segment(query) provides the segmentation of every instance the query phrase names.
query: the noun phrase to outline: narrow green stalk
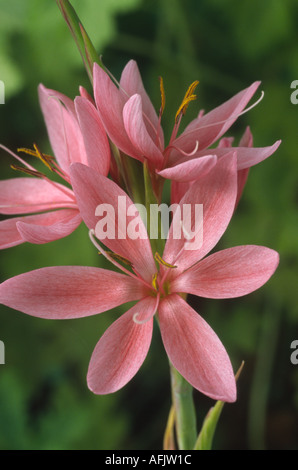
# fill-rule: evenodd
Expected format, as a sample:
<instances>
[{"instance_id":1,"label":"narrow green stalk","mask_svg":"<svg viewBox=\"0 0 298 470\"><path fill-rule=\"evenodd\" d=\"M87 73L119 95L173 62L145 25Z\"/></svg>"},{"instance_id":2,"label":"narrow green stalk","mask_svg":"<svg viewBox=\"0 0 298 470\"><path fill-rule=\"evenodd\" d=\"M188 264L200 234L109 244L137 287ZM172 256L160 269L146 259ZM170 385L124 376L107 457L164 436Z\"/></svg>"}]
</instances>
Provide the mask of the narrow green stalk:
<instances>
[{"instance_id":1,"label":"narrow green stalk","mask_svg":"<svg viewBox=\"0 0 298 470\"><path fill-rule=\"evenodd\" d=\"M264 312L262 320L258 352L250 396L248 428L248 437L251 450L266 450L265 436L266 432L265 428L269 394L272 383L271 381L275 358L279 329L281 309L278 305L272 303L270 306L268 301L268 309Z\"/></svg>"},{"instance_id":2,"label":"narrow green stalk","mask_svg":"<svg viewBox=\"0 0 298 470\"><path fill-rule=\"evenodd\" d=\"M144 204L145 196L143 182L143 171L141 162L121 152L120 151L121 165L123 170L126 187L127 192L130 194L132 199L135 204Z\"/></svg>"},{"instance_id":3,"label":"narrow green stalk","mask_svg":"<svg viewBox=\"0 0 298 470\"><path fill-rule=\"evenodd\" d=\"M70 0L55 0L69 28L80 54L90 80L93 84L93 66L94 62L98 63L102 68L103 66L101 60L96 51L75 10L69 1Z\"/></svg>"},{"instance_id":4,"label":"narrow green stalk","mask_svg":"<svg viewBox=\"0 0 298 470\"><path fill-rule=\"evenodd\" d=\"M145 193L145 203L147 214L147 230L150 235L151 233L151 212L153 205L158 205L158 202L151 183L152 183L147 163L144 161L143 168L144 183ZM153 253L157 252L162 255L165 245L165 241L162 237L161 219L161 215L159 211L157 213L158 220L157 223L157 230L158 234L157 238L150 238L151 245Z\"/></svg>"},{"instance_id":5,"label":"narrow green stalk","mask_svg":"<svg viewBox=\"0 0 298 470\"><path fill-rule=\"evenodd\" d=\"M192 450L195 445L197 436L196 423L196 414L193 399L193 388L170 363L172 395L173 404L175 408L176 424L176 432L179 450Z\"/></svg>"},{"instance_id":6,"label":"narrow green stalk","mask_svg":"<svg viewBox=\"0 0 298 470\"><path fill-rule=\"evenodd\" d=\"M218 422L225 402L217 401L215 405L209 411L203 423L203 425L198 437L195 445L193 450L212 450L213 439Z\"/></svg>"}]
</instances>

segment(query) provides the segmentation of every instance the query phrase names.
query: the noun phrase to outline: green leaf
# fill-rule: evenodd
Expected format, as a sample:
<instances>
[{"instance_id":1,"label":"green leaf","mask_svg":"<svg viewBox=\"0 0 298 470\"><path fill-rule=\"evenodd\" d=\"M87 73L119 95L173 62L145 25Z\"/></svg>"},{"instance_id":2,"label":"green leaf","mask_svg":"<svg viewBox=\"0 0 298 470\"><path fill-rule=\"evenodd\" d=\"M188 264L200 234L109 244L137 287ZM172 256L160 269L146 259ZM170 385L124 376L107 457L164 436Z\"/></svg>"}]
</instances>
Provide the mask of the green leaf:
<instances>
[{"instance_id":1,"label":"green leaf","mask_svg":"<svg viewBox=\"0 0 298 470\"><path fill-rule=\"evenodd\" d=\"M211 450L212 448L213 440L216 429L224 404L225 403L221 401L217 401L214 407L210 409L206 416L201 430L199 434L195 445L194 450ZM237 380L239 377L244 365L243 361L240 367L236 374L235 379Z\"/></svg>"},{"instance_id":2,"label":"green leaf","mask_svg":"<svg viewBox=\"0 0 298 470\"><path fill-rule=\"evenodd\" d=\"M213 439L217 424L219 420L224 404L225 403L221 401L217 401L214 407L210 409L203 423L203 425L195 445L194 450L211 450L212 448Z\"/></svg>"}]
</instances>

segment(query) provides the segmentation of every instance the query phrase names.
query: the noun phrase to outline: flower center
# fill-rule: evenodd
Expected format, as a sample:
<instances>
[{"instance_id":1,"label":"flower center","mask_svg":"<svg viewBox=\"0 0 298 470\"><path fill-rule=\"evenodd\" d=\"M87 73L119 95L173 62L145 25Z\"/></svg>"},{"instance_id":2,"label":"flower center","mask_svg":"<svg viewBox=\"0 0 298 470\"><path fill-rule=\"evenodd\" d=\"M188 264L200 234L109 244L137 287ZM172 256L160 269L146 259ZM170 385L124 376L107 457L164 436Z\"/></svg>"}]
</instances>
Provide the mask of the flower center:
<instances>
[{"instance_id":1,"label":"flower center","mask_svg":"<svg viewBox=\"0 0 298 470\"><path fill-rule=\"evenodd\" d=\"M181 116L185 115L185 114L190 102L196 99L197 96L193 93L200 82L196 80L189 87L183 99L181 104L178 109L175 116L175 124L180 123Z\"/></svg>"},{"instance_id":2,"label":"flower center","mask_svg":"<svg viewBox=\"0 0 298 470\"><path fill-rule=\"evenodd\" d=\"M156 252L154 257L157 262L161 267L167 268L162 270L155 273L152 277L152 285L153 289L151 292L152 295L155 296L159 295L161 298L166 296L170 294L170 283L167 279L168 270L177 268L177 266L168 263L160 256L158 252Z\"/></svg>"},{"instance_id":3,"label":"flower center","mask_svg":"<svg viewBox=\"0 0 298 470\"><path fill-rule=\"evenodd\" d=\"M173 148L176 148L174 144L173 144L176 138L182 118L185 114L190 102L195 100L198 96L194 92L199 83L200 82L196 80L191 84L187 90L181 103L175 115L175 121L171 136L169 142L168 146L163 150L164 156L163 168L165 168L167 164L170 153ZM159 78L160 84L161 104L159 114L159 123L157 131L157 136L159 136L161 124L161 119L165 106L165 93L164 88L163 81L162 77ZM196 141L195 147L192 153L196 152L199 144Z\"/></svg>"},{"instance_id":4,"label":"flower center","mask_svg":"<svg viewBox=\"0 0 298 470\"><path fill-rule=\"evenodd\" d=\"M56 162L54 157L41 152L41 151L35 142L33 145L33 149L22 148L18 148L17 151L33 156L39 159L51 172L55 173L68 182L68 179L65 174L61 169ZM41 172L36 170L21 159L18 159L27 166L23 167L13 164L11 166L12 169L34 176L42 178L46 176Z\"/></svg>"}]
</instances>

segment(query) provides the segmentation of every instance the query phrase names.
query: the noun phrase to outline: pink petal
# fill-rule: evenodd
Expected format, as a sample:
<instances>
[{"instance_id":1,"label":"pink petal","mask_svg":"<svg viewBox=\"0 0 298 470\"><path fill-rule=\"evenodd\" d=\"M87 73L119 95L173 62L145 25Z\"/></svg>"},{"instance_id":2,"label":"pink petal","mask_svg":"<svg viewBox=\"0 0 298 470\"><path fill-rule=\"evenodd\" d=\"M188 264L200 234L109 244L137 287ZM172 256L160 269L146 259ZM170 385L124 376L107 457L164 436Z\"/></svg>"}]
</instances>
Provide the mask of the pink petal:
<instances>
[{"instance_id":1,"label":"pink petal","mask_svg":"<svg viewBox=\"0 0 298 470\"><path fill-rule=\"evenodd\" d=\"M71 178L72 184L83 220L90 229L96 229L96 225L100 219L95 213L97 207L102 204L107 204L115 211L115 217L110 221L115 229L114 238L106 238L101 241L111 250L132 262L135 270L145 279L151 284L152 276L156 271L156 269L149 240L146 229L140 216L137 211L132 211L137 215L126 216L128 207L135 208L135 207L124 191L115 183L109 179L100 175L93 170L81 164L73 164L71 168ZM133 220L138 227L139 238L134 239L129 236L128 227Z\"/></svg>"},{"instance_id":2,"label":"pink petal","mask_svg":"<svg viewBox=\"0 0 298 470\"><path fill-rule=\"evenodd\" d=\"M173 294L161 301L159 309L159 316L162 339L168 356L173 365L184 378L195 388L204 394L216 400L220 400L233 403L236 399L236 387L234 375L231 363L227 353L224 347L215 333L202 317L195 312L179 295Z\"/></svg>"},{"instance_id":3,"label":"pink petal","mask_svg":"<svg viewBox=\"0 0 298 470\"><path fill-rule=\"evenodd\" d=\"M253 137L249 126L247 126L243 135L241 138L239 145L239 147L253 147Z\"/></svg>"},{"instance_id":4,"label":"pink petal","mask_svg":"<svg viewBox=\"0 0 298 470\"><path fill-rule=\"evenodd\" d=\"M155 166L161 168L163 161L163 155L148 132L145 123L145 118L143 115L142 101L140 95L135 94L127 101L123 109L123 116L124 124L127 134L135 148L137 149L139 153Z\"/></svg>"},{"instance_id":5,"label":"pink petal","mask_svg":"<svg viewBox=\"0 0 298 470\"><path fill-rule=\"evenodd\" d=\"M75 105L80 127L83 137L88 160L88 165L95 170L104 175L107 176L110 168L110 147L108 139L98 113L96 109L91 102L86 99L78 96L75 100Z\"/></svg>"},{"instance_id":6,"label":"pink petal","mask_svg":"<svg viewBox=\"0 0 298 470\"><path fill-rule=\"evenodd\" d=\"M268 281L275 271L278 265L279 260L279 256L277 252L271 249L260 246L247 245L226 249L213 254L207 257L175 279L171 285L172 292L184 292L207 298L233 298L242 296L250 293L258 289Z\"/></svg>"},{"instance_id":7,"label":"pink petal","mask_svg":"<svg viewBox=\"0 0 298 470\"><path fill-rule=\"evenodd\" d=\"M194 158L179 164L170 168L167 168L158 172L157 172L160 176L179 182L184 182L184 183L196 180L204 176L214 167L217 162L217 158L216 155L207 155L203 157Z\"/></svg>"},{"instance_id":8,"label":"pink petal","mask_svg":"<svg viewBox=\"0 0 298 470\"><path fill-rule=\"evenodd\" d=\"M67 188L57 183L52 184L47 181L37 178L20 177L7 180L0 181L0 212L4 214L21 214L45 211L46 210L59 208L72 207L76 205L73 193Z\"/></svg>"},{"instance_id":9,"label":"pink petal","mask_svg":"<svg viewBox=\"0 0 298 470\"><path fill-rule=\"evenodd\" d=\"M237 186L238 184L237 198L235 206L237 207L240 200L246 184L249 172L249 168L248 168L238 171L238 177Z\"/></svg>"},{"instance_id":10,"label":"pink petal","mask_svg":"<svg viewBox=\"0 0 298 470\"><path fill-rule=\"evenodd\" d=\"M87 376L88 386L90 390L97 394L105 394L112 393L120 389L128 383L136 374L146 358L151 342L153 326L153 320L151 319L143 324L138 324L134 322L133 318L135 314L151 309L156 300L151 297L147 297L140 301L117 320L107 329L97 344L92 355L90 362Z\"/></svg>"},{"instance_id":11,"label":"pink petal","mask_svg":"<svg viewBox=\"0 0 298 470\"><path fill-rule=\"evenodd\" d=\"M143 112L146 117L144 120L147 130L153 140L156 139L156 129L160 129L161 136L160 135L161 140L160 145L162 149L164 145L163 135L159 123L159 119L157 115L154 107L144 87L140 73L137 64L134 60L130 60L127 64L123 70L120 81L120 85L121 89L125 90L127 96L130 97L136 94L140 95L141 97Z\"/></svg>"},{"instance_id":12,"label":"pink petal","mask_svg":"<svg viewBox=\"0 0 298 470\"><path fill-rule=\"evenodd\" d=\"M231 148L234 141L234 137L223 137L218 143L217 148Z\"/></svg>"},{"instance_id":13,"label":"pink petal","mask_svg":"<svg viewBox=\"0 0 298 470\"><path fill-rule=\"evenodd\" d=\"M24 219L24 221L18 221L16 225L19 232L24 241L35 244L41 244L46 243L66 237L70 234L80 225L82 218L77 210L65 210L67 209L41 214L38 220L32 221L28 219Z\"/></svg>"},{"instance_id":14,"label":"pink petal","mask_svg":"<svg viewBox=\"0 0 298 470\"><path fill-rule=\"evenodd\" d=\"M94 91L95 101L103 124L109 137L116 146L125 153L137 159L142 160L142 155L134 148L127 135L124 126L122 114L124 105L128 98L120 92L107 74L102 68L95 63L93 72L94 78Z\"/></svg>"},{"instance_id":15,"label":"pink petal","mask_svg":"<svg viewBox=\"0 0 298 470\"><path fill-rule=\"evenodd\" d=\"M180 183L176 181L173 180L171 184L171 204L178 204L182 198L189 189L192 183L193 182L185 183Z\"/></svg>"},{"instance_id":16,"label":"pink petal","mask_svg":"<svg viewBox=\"0 0 298 470\"><path fill-rule=\"evenodd\" d=\"M78 211L70 210L62 210L54 212L23 216L11 218L0 222L0 249L8 248L29 241L33 243L45 243L67 235L77 227L81 221L81 217L78 215ZM61 231L56 230L55 233L55 223ZM62 223L66 224L64 227ZM42 237L44 241L41 241Z\"/></svg>"},{"instance_id":17,"label":"pink petal","mask_svg":"<svg viewBox=\"0 0 298 470\"><path fill-rule=\"evenodd\" d=\"M0 249L4 249L12 247L20 244L24 242L24 241L19 232L16 225L16 222L29 218L37 216L28 216L26 217L21 217L11 218L0 222Z\"/></svg>"},{"instance_id":18,"label":"pink petal","mask_svg":"<svg viewBox=\"0 0 298 470\"><path fill-rule=\"evenodd\" d=\"M186 128L184 132L176 139L175 146L181 148L185 151L188 152L192 150L195 141L198 141L200 150L204 149L208 147L222 136L231 126L237 119L239 114L242 112L256 91L261 82L255 82L249 87L240 92L224 103L203 116L193 120Z\"/></svg>"},{"instance_id":19,"label":"pink petal","mask_svg":"<svg viewBox=\"0 0 298 470\"><path fill-rule=\"evenodd\" d=\"M130 277L122 274L100 268L71 266L60 266L43 268L22 274L7 280L0 285L0 302L9 307L23 312L30 315L46 319L59 319L78 318L92 315L106 311L127 302L138 300L142 297L142 285Z\"/></svg>"},{"instance_id":20,"label":"pink petal","mask_svg":"<svg viewBox=\"0 0 298 470\"><path fill-rule=\"evenodd\" d=\"M82 135L77 121L73 113L73 102L71 106L67 97L62 98L61 94L52 90L47 89L43 85L39 85L38 89L40 104L42 110L46 125L50 142L57 161L61 168L68 174L69 166L72 162L78 162L87 163L87 159ZM62 103L66 102L69 106L67 109Z\"/></svg>"},{"instance_id":21,"label":"pink petal","mask_svg":"<svg viewBox=\"0 0 298 470\"><path fill-rule=\"evenodd\" d=\"M62 93L58 91L51 89L45 87L44 85L40 84L39 87L38 92L42 94L44 93L46 95L50 98L54 97L62 103L66 109L68 113L74 117L75 120L76 118L76 114L75 110L74 101Z\"/></svg>"},{"instance_id":22,"label":"pink petal","mask_svg":"<svg viewBox=\"0 0 298 470\"><path fill-rule=\"evenodd\" d=\"M240 170L248 168L253 166L261 162L266 159L274 153L280 145L281 141L277 141L271 146L261 148L251 147L246 147L220 148L212 149L212 151L219 159L231 152L231 150L237 152L237 169ZM209 155L210 151L207 150L198 154L201 157L205 156L205 153Z\"/></svg>"},{"instance_id":23,"label":"pink petal","mask_svg":"<svg viewBox=\"0 0 298 470\"><path fill-rule=\"evenodd\" d=\"M238 173L238 190L236 204L235 206L237 207L241 198L244 188L246 184L249 172L249 168L244 168L246 169L239 170ZM247 126L245 131L243 135L240 140L239 147L253 147L253 137L249 126Z\"/></svg>"},{"instance_id":24,"label":"pink petal","mask_svg":"<svg viewBox=\"0 0 298 470\"><path fill-rule=\"evenodd\" d=\"M94 105L95 105L94 99L92 97L83 86L79 86L80 96L88 100L89 101Z\"/></svg>"},{"instance_id":25,"label":"pink petal","mask_svg":"<svg viewBox=\"0 0 298 470\"><path fill-rule=\"evenodd\" d=\"M237 162L238 162L237 166L238 170L249 168L263 161L273 154L278 148L281 142L280 140L269 147L259 148L254 147L250 148L248 147L244 147L234 148L237 152Z\"/></svg>"},{"instance_id":26,"label":"pink petal","mask_svg":"<svg viewBox=\"0 0 298 470\"><path fill-rule=\"evenodd\" d=\"M178 269L172 270L172 275L176 277L180 273L198 261L211 251L220 239L227 227L234 211L237 192L237 182L236 155L232 152L218 161L215 167L203 178L198 181L193 183L180 202L181 213L182 215L184 210L183 205L188 204L194 210L195 204L203 204L203 226L197 220L198 232L203 230L203 241L202 245L194 243L192 245L186 244L186 239L183 235L178 239L174 239L174 228L180 227L181 219L178 209L174 214L168 237L163 255L163 259L171 264L178 265ZM191 226L191 230L195 232L195 222L194 211L192 209ZM200 242L201 238L199 236L196 241Z\"/></svg>"}]
</instances>

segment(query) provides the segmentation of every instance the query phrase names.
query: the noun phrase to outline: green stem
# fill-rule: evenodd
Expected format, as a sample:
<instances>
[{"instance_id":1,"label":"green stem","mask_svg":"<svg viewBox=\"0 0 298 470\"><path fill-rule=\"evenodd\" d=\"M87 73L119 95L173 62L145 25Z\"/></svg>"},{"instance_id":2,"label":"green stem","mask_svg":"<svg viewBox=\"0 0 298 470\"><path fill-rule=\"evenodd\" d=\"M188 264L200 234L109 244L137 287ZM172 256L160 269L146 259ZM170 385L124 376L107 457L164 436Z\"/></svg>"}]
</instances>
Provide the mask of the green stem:
<instances>
[{"instance_id":1,"label":"green stem","mask_svg":"<svg viewBox=\"0 0 298 470\"><path fill-rule=\"evenodd\" d=\"M130 194L131 198L135 204L144 204L145 197L143 183L143 173L142 164L137 160L127 155L120 152L120 156L121 166L123 170L126 187L126 191Z\"/></svg>"},{"instance_id":2,"label":"green stem","mask_svg":"<svg viewBox=\"0 0 298 470\"><path fill-rule=\"evenodd\" d=\"M158 205L158 201L155 194L153 189L151 177L148 167L147 162L144 162L143 167L143 171L145 194L145 203L147 215L147 230L150 235L151 233L151 215L152 205L156 206ZM154 255L157 251L161 256L165 245L165 241L162 237L161 219L161 215L158 210L157 216L158 218L157 222L158 238L150 238L151 247Z\"/></svg>"},{"instance_id":3,"label":"green stem","mask_svg":"<svg viewBox=\"0 0 298 470\"><path fill-rule=\"evenodd\" d=\"M196 423L196 414L193 399L193 388L170 363L171 378L172 398L173 404L175 408L176 424L176 432L179 450L191 450L194 448L197 436Z\"/></svg>"},{"instance_id":4,"label":"green stem","mask_svg":"<svg viewBox=\"0 0 298 470\"><path fill-rule=\"evenodd\" d=\"M102 68L103 66L101 60L96 51L75 10L69 1L70 0L56 0L58 6L68 26L77 46L86 69L86 70L92 85L93 81L93 65L96 61Z\"/></svg>"}]
</instances>

